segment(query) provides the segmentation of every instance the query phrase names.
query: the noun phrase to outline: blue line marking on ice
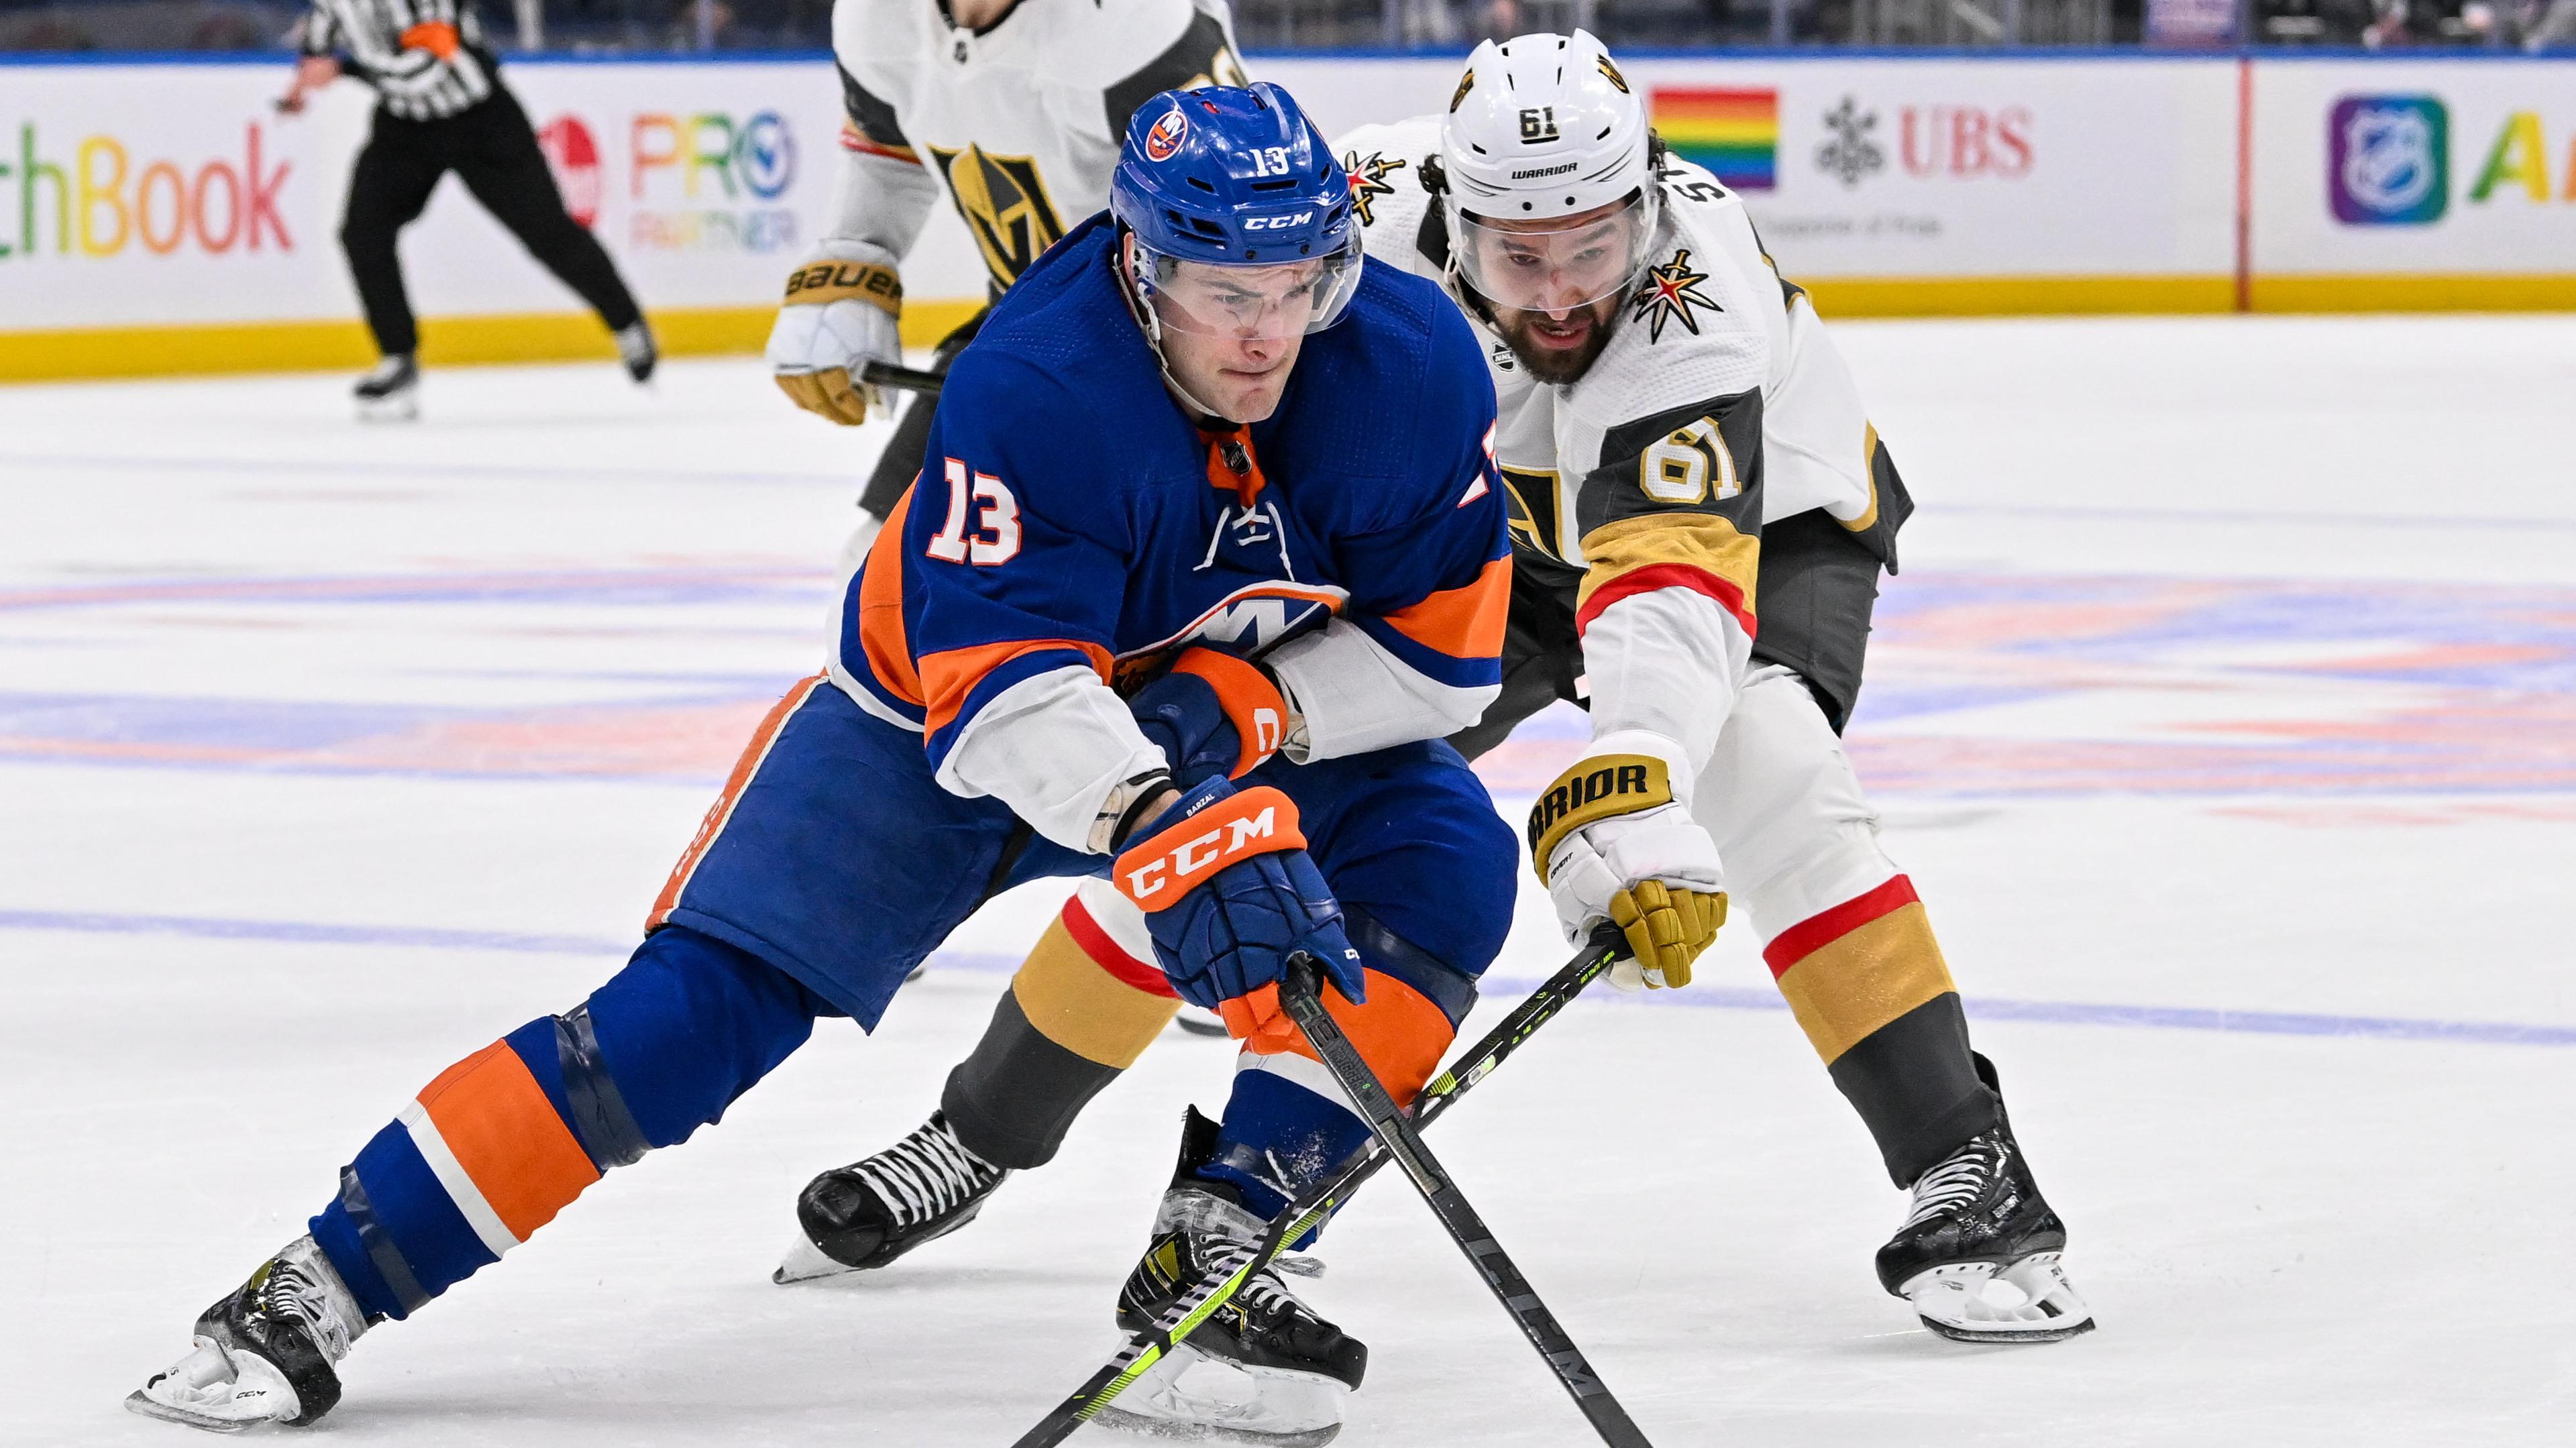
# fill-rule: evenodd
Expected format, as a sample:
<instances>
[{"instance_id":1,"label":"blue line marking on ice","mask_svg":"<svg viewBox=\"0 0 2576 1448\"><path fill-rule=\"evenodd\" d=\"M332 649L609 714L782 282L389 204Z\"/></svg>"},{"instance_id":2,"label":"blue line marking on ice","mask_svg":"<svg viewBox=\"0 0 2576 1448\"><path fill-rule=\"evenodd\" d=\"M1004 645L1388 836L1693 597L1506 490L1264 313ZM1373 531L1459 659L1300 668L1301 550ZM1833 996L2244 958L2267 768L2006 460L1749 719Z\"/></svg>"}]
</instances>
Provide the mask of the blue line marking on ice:
<instances>
[{"instance_id":1,"label":"blue line marking on ice","mask_svg":"<svg viewBox=\"0 0 2576 1448\"><path fill-rule=\"evenodd\" d=\"M2576 1027L2509 1023L1968 997L1967 1012L1973 1018L2221 1033L2404 1040L2503 1045L2576 1046ZM0 930L170 935L206 938L473 950L513 953L624 957L635 943L598 937L420 927L355 925L95 912L0 910ZM1615 1003L1727 1010L1786 1011L1787 1005L1774 991L1697 985L1681 991L1634 995L1602 990L1599 995ZM934 970L1005 974L1018 970L1022 959L992 952L934 953L929 962ZM1542 983L1538 977L1486 977L1483 988L1496 997L1524 995Z\"/></svg>"},{"instance_id":2,"label":"blue line marking on ice","mask_svg":"<svg viewBox=\"0 0 2576 1448\"><path fill-rule=\"evenodd\" d=\"M594 937L416 927L359 925L87 912L0 910L0 930L162 935L289 942L444 948L517 953L624 956L634 944Z\"/></svg>"}]
</instances>

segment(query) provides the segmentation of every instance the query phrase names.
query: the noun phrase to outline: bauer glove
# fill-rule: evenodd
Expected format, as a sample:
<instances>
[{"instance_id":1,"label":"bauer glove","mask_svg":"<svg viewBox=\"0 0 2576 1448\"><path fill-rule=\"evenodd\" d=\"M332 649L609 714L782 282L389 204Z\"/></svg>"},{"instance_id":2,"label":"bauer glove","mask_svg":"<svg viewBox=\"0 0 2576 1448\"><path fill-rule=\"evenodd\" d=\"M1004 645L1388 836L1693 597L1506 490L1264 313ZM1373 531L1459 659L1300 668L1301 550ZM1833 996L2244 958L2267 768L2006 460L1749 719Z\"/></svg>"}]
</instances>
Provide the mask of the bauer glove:
<instances>
[{"instance_id":1,"label":"bauer glove","mask_svg":"<svg viewBox=\"0 0 2576 1448\"><path fill-rule=\"evenodd\" d=\"M1628 988L1688 985L1696 957L1711 943L1726 917L1727 903L1718 853L1710 836L1675 795L1667 761L1657 753L1617 751L1622 735L1605 737L1542 793L1532 811L1528 831L1534 867L1550 893L1569 943L1578 943L1602 920L1619 926L1634 957L1613 967L1613 982Z\"/></svg>"},{"instance_id":2,"label":"bauer glove","mask_svg":"<svg viewBox=\"0 0 2576 1448\"><path fill-rule=\"evenodd\" d=\"M1159 962L1180 997L1221 1014L1232 1037L1294 1040L1297 1029L1279 1004L1278 985L1289 957L1301 953L1313 957L1342 996L1356 1004L1364 998L1363 966L1341 927L1341 910L1307 854L1294 801L1274 787L1263 785L1239 791L1220 776L1191 788L1118 854L1112 869L1113 885L1144 912Z\"/></svg>"},{"instance_id":3,"label":"bauer glove","mask_svg":"<svg viewBox=\"0 0 2576 1448\"><path fill-rule=\"evenodd\" d=\"M1185 788L1209 777L1241 778L1275 754L1288 727L1290 710L1277 683L1261 667L1221 650L1196 645L1184 651L1165 673L1140 689L1129 702L1136 721L1148 738L1162 748L1176 782Z\"/></svg>"},{"instance_id":4,"label":"bauer glove","mask_svg":"<svg viewBox=\"0 0 2576 1448\"><path fill-rule=\"evenodd\" d=\"M792 273L765 352L779 386L799 407L847 426L863 423L878 391L863 381L867 362L899 364L903 356L898 326L903 292L892 253L872 244L853 240L826 240L817 256Z\"/></svg>"}]
</instances>

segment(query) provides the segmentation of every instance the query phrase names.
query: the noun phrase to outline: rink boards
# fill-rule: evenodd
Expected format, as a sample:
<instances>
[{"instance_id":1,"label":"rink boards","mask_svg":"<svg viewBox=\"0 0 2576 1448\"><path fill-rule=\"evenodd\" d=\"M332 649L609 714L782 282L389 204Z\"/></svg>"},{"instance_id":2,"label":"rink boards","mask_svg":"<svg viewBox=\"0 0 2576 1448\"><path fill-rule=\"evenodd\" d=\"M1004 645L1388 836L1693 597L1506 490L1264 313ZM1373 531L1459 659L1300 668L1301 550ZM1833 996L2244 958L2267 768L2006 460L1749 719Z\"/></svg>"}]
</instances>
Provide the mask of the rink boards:
<instances>
[{"instance_id":1,"label":"rink boards","mask_svg":"<svg viewBox=\"0 0 2576 1448\"><path fill-rule=\"evenodd\" d=\"M2576 307L2576 61L2193 57L2098 53L2056 57L1752 55L1722 58L1641 53L1627 67L1669 143L1744 194L1783 273L1809 286L1828 315L2552 309ZM366 133L369 99L355 83L331 87L300 117L271 111L285 68L273 60L26 61L0 58L0 379L359 366L371 357L335 238L348 169ZM524 61L508 66L573 209L616 257L674 354L757 350L783 276L828 225L838 161L839 89L825 57L754 60ZM602 330L453 184L444 187L402 247L433 363L611 356ZM1438 109L1456 81L1454 57L1256 56L1253 70L1292 88L1330 131ZM984 274L963 220L943 205L907 266L909 342L933 342L980 300Z\"/></svg>"}]
</instances>

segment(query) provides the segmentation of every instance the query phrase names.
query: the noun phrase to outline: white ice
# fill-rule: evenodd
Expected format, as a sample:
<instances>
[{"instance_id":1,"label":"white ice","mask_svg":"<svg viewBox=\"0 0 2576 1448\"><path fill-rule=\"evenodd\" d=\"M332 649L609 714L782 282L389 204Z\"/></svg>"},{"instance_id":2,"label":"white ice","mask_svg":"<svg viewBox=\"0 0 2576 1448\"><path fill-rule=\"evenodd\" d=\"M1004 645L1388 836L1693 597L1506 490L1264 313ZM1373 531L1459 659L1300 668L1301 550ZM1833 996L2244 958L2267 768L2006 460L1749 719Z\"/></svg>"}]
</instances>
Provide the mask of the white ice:
<instances>
[{"instance_id":1,"label":"white ice","mask_svg":"<svg viewBox=\"0 0 2576 1448\"><path fill-rule=\"evenodd\" d=\"M1694 998L1582 1001L1449 1120L1434 1144L1656 1444L2565 1443L2576 1394L2575 1154L2576 484L2566 433L2576 320L2463 319L1892 323L1840 329L1921 509L1886 591L1854 747L1970 1002L2102 1328L2048 1348L1968 1348L1932 1338L1870 1276L1901 1199L1771 989L1749 928L1731 927ZM122 1395L186 1349L188 1322L324 1204L339 1165L433 1073L521 1022L570 1005L612 970L751 722L821 654L824 578L884 425L846 434L792 412L751 360L673 364L643 393L605 365L434 373L418 427L362 429L333 377L0 389L0 1443L194 1442L119 1409ZM330 1441L396 1444L1007 1443L1113 1346L1108 1310L1167 1171L1181 1102L1221 1100L1227 1049L1175 1035L1093 1107L1056 1164L1010 1185L977 1226L875 1277L787 1290L766 1281L802 1182L917 1123L1058 891L1029 889L973 919L872 1038L836 1021L716 1127L601 1184L509 1260L358 1346ZM1387 1177L1333 1228L1315 1300L1374 1348L1348 1444L1575 1444L1586 1429L1404 1183ZM1546 715L1488 769L1507 813L1570 747L1580 724ZM1482 1023L1564 953L1530 887Z\"/></svg>"}]
</instances>

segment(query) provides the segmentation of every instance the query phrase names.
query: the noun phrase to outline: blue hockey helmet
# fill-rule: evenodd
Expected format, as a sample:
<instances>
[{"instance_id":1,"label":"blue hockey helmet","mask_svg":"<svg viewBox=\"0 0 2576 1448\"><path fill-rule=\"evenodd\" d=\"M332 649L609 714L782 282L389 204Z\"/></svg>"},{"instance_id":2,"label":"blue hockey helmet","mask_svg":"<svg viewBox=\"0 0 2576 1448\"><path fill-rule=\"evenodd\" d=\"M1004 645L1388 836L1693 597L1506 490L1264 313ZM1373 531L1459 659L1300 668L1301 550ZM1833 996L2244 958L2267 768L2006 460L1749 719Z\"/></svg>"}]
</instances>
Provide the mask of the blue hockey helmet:
<instances>
[{"instance_id":1,"label":"blue hockey helmet","mask_svg":"<svg viewBox=\"0 0 2576 1448\"><path fill-rule=\"evenodd\" d=\"M1357 287L1363 260L1347 174L1316 127L1285 91L1264 81L1245 86L1162 92L1138 108L1129 123L1111 187L1111 212L1136 244L1132 278L1153 325L1246 338L1317 331L1337 321Z\"/></svg>"}]
</instances>

